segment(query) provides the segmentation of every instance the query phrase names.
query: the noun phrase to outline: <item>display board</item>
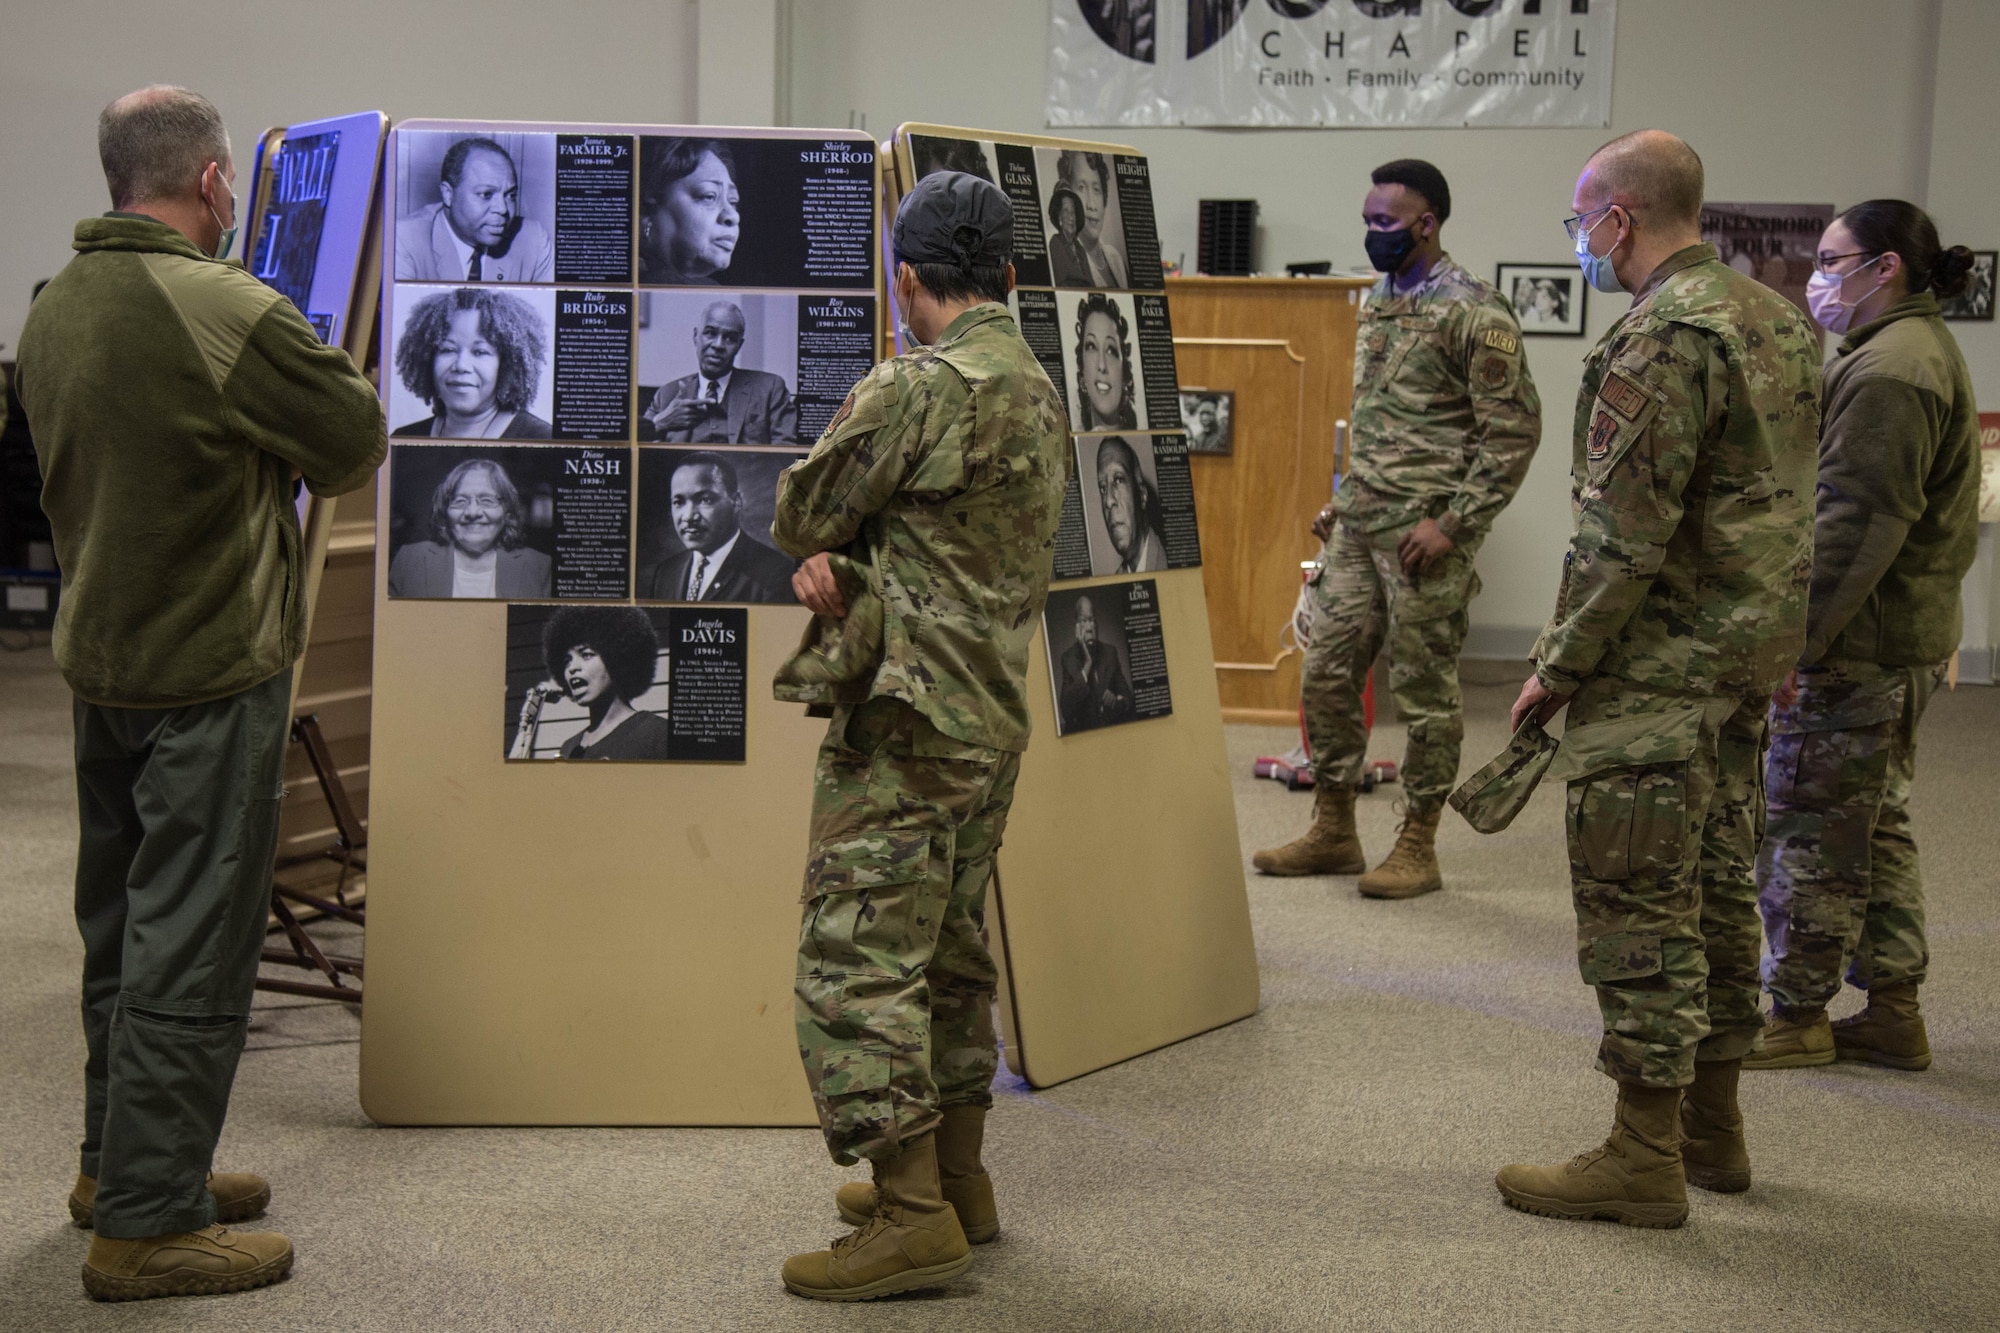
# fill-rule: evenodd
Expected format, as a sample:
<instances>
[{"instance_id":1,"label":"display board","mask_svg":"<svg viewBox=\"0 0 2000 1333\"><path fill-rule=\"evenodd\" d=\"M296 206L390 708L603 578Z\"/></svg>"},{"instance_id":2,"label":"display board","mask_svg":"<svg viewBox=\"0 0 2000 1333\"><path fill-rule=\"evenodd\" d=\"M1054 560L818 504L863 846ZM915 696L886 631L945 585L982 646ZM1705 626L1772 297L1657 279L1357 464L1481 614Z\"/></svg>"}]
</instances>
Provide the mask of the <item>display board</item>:
<instances>
[{"instance_id":1,"label":"display board","mask_svg":"<svg viewBox=\"0 0 2000 1333\"><path fill-rule=\"evenodd\" d=\"M1202 547L1179 399L1172 323L1164 288L1147 158L1126 146L910 123L896 130L889 199L935 169L963 170L995 182L1014 204L1016 291L1011 303L1025 339L1069 406L1078 466L1057 539L1056 578L1029 669L1034 738L1024 759L997 875L994 946L1006 959L1002 1012L1008 1065L1038 1087L1062 1081L1254 1013L1260 993L1200 565Z\"/></svg>"},{"instance_id":2,"label":"display board","mask_svg":"<svg viewBox=\"0 0 2000 1333\"><path fill-rule=\"evenodd\" d=\"M259 140L243 212L245 268L292 300L325 342L343 347L364 370L371 364L380 277L379 227L375 226L387 117L377 111L271 128ZM369 605L373 518L373 486L351 497L324 500L300 488L298 503L309 632L306 650L294 669L293 711L316 716L346 791L357 811L366 812L369 750L368 715L372 621ZM281 862L331 847L336 830L320 784L302 750L288 750L279 851ZM297 887L339 869L330 862L287 869L280 877Z\"/></svg>"},{"instance_id":3,"label":"display board","mask_svg":"<svg viewBox=\"0 0 2000 1333\"><path fill-rule=\"evenodd\" d=\"M807 624L769 531L777 472L817 436L874 357L880 322L878 151L865 135L842 131L407 121L391 135L384 228L383 387L393 441L378 519L370 924L360 1088L366 1112L383 1123L813 1124L793 1031L792 981L813 761L825 725L769 698L768 682Z\"/></svg>"}]
</instances>

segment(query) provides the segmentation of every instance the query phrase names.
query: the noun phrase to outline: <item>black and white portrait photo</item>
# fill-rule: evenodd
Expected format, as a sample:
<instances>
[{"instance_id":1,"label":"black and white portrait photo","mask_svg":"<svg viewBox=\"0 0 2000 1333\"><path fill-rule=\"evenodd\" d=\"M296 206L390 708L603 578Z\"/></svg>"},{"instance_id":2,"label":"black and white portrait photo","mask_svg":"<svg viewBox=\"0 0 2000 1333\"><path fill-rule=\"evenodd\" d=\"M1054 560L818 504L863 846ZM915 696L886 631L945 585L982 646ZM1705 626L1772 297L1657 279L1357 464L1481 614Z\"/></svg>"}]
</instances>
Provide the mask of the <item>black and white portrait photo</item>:
<instances>
[{"instance_id":1,"label":"black and white portrait photo","mask_svg":"<svg viewBox=\"0 0 2000 1333\"><path fill-rule=\"evenodd\" d=\"M398 449L393 462L388 592L391 597L544 600L553 596L553 489L539 476L529 483L535 513L499 452L456 448Z\"/></svg>"},{"instance_id":2,"label":"black and white portrait photo","mask_svg":"<svg viewBox=\"0 0 2000 1333\"><path fill-rule=\"evenodd\" d=\"M1141 580L1050 590L1042 625L1060 736L1111 726L1169 715L1172 711L1156 579Z\"/></svg>"},{"instance_id":3,"label":"black and white portrait photo","mask_svg":"<svg viewBox=\"0 0 2000 1333\"><path fill-rule=\"evenodd\" d=\"M401 216L396 220L394 278L399 281L441 281L543 283L555 281L555 136L551 134L468 134L426 131L398 135L397 196Z\"/></svg>"},{"instance_id":4,"label":"black and white portrait photo","mask_svg":"<svg viewBox=\"0 0 2000 1333\"><path fill-rule=\"evenodd\" d=\"M2000 259L2000 251L1975 251L1966 289L1957 296L1939 302L1941 316L1948 320L1989 321L1995 319L1996 261Z\"/></svg>"},{"instance_id":5,"label":"black and white portrait photo","mask_svg":"<svg viewBox=\"0 0 2000 1333\"><path fill-rule=\"evenodd\" d=\"M1052 284L1056 287L1118 289L1129 287L1125 233L1111 155L1093 151L1041 148L1035 150L1036 176L1039 184Z\"/></svg>"},{"instance_id":6,"label":"black and white portrait photo","mask_svg":"<svg viewBox=\"0 0 2000 1333\"><path fill-rule=\"evenodd\" d=\"M636 341L640 440L680 443L793 444L800 440L797 404L794 399L798 353L798 301L794 297L712 291L651 291L639 293L641 327Z\"/></svg>"},{"instance_id":7,"label":"black and white portrait photo","mask_svg":"<svg viewBox=\"0 0 2000 1333\"><path fill-rule=\"evenodd\" d=\"M1233 391L1213 391L1203 388L1184 388L1180 392L1180 411L1182 424L1187 433L1188 451L1197 454L1227 455L1233 453Z\"/></svg>"},{"instance_id":8,"label":"black and white portrait photo","mask_svg":"<svg viewBox=\"0 0 2000 1333\"><path fill-rule=\"evenodd\" d=\"M1133 694L1121 616L1115 602L1090 588L1069 592L1051 592L1045 617L1060 733L1066 735L1132 720ZM1109 589L1114 598L1119 589Z\"/></svg>"},{"instance_id":9,"label":"black and white portrait photo","mask_svg":"<svg viewBox=\"0 0 2000 1333\"><path fill-rule=\"evenodd\" d=\"M1512 305L1523 335L1581 336L1585 331L1586 287L1579 270L1574 264L1551 265L1501 264L1495 284Z\"/></svg>"},{"instance_id":10,"label":"black and white portrait photo","mask_svg":"<svg viewBox=\"0 0 2000 1333\"><path fill-rule=\"evenodd\" d=\"M662 761L669 760L668 683L670 673L665 612L627 606L508 607L507 707L508 759Z\"/></svg>"},{"instance_id":11,"label":"black and white portrait photo","mask_svg":"<svg viewBox=\"0 0 2000 1333\"><path fill-rule=\"evenodd\" d=\"M875 145L865 139L813 140L786 138L647 136L640 140L638 230L639 282L647 286L702 286L872 289L874 281Z\"/></svg>"},{"instance_id":12,"label":"black and white portrait photo","mask_svg":"<svg viewBox=\"0 0 2000 1333\"><path fill-rule=\"evenodd\" d=\"M1000 183L994 167L995 154L993 141L911 135L909 141L915 176L917 180L940 170L960 172L978 177L996 185Z\"/></svg>"},{"instance_id":13,"label":"black and white portrait photo","mask_svg":"<svg viewBox=\"0 0 2000 1333\"><path fill-rule=\"evenodd\" d=\"M629 447L397 444L389 460L388 595L395 598L520 600L625 598L629 593L627 549L631 490Z\"/></svg>"},{"instance_id":14,"label":"black and white portrait photo","mask_svg":"<svg viewBox=\"0 0 2000 1333\"><path fill-rule=\"evenodd\" d=\"M1151 436L1137 434L1130 436L1079 437L1076 441L1086 532L1092 554L1092 574L1139 573L1170 568L1164 538L1166 519L1156 475Z\"/></svg>"},{"instance_id":15,"label":"black and white portrait photo","mask_svg":"<svg viewBox=\"0 0 2000 1333\"><path fill-rule=\"evenodd\" d=\"M795 603L791 580L798 563L770 544L778 475L804 454L799 452L641 448L639 461L636 595L641 600L732 603Z\"/></svg>"},{"instance_id":16,"label":"black and white portrait photo","mask_svg":"<svg viewBox=\"0 0 2000 1333\"><path fill-rule=\"evenodd\" d=\"M1130 297L1099 292L1058 294L1062 332L1069 355L1071 423L1077 431L1144 430L1147 424L1146 397L1140 382L1140 365Z\"/></svg>"},{"instance_id":17,"label":"black and white portrait photo","mask_svg":"<svg viewBox=\"0 0 2000 1333\"><path fill-rule=\"evenodd\" d=\"M394 288L394 321L384 361L389 426L393 435L465 439L552 439L554 289L512 291L490 287L398 285Z\"/></svg>"}]
</instances>

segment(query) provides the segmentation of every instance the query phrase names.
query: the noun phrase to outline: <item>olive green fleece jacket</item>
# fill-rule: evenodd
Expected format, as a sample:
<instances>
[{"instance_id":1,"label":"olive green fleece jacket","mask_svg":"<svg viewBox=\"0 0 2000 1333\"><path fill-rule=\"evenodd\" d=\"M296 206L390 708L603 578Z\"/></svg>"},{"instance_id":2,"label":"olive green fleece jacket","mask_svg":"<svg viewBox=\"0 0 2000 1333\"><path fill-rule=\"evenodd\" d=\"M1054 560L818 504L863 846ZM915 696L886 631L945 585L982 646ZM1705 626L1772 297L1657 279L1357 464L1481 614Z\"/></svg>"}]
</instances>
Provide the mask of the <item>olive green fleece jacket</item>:
<instances>
[{"instance_id":1,"label":"olive green fleece jacket","mask_svg":"<svg viewBox=\"0 0 2000 1333\"><path fill-rule=\"evenodd\" d=\"M1961 631L1960 583L1976 556L1979 453L1977 413L1968 368L1930 292L1907 295L1876 319L1847 333L1824 373L1813 569L1804 664L1835 657L1901 667L1942 662L1958 647Z\"/></svg>"},{"instance_id":2,"label":"olive green fleece jacket","mask_svg":"<svg viewBox=\"0 0 2000 1333\"><path fill-rule=\"evenodd\" d=\"M172 708L221 698L259 684L296 662L307 635L300 527L293 501L295 466L316 495L333 496L362 486L386 454L381 404L345 351L325 346L293 304L234 264L215 261L177 231L148 217L119 213L78 223L72 260L34 302L20 340L16 380L43 474L42 506L50 521L64 588L54 633L55 660L75 694L86 702L117 707Z\"/></svg>"}]
</instances>

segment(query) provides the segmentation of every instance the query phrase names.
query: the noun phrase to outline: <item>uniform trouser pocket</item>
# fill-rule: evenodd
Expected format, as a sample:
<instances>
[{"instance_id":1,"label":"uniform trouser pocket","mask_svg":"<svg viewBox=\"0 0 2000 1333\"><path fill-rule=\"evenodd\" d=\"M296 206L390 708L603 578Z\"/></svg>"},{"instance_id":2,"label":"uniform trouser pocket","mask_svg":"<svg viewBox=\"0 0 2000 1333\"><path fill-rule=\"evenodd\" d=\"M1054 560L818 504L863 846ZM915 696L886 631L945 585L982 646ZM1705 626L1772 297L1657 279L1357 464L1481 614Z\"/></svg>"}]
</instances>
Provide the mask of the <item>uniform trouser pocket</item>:
<instances>
[{"instance_id":1,"label":"uniform trouser pocket","mask_svg":"<svg viewBox=\"0 0 2000 1333\"><path fill-rule=\"evenodd\" d=\"M1688 843L1688 762L1672 762L1606 770L1569 785L1567 814L1573 873L1599 880L1619 880L1677 867L1685 859Z\"/></svg>"}]
</instances>

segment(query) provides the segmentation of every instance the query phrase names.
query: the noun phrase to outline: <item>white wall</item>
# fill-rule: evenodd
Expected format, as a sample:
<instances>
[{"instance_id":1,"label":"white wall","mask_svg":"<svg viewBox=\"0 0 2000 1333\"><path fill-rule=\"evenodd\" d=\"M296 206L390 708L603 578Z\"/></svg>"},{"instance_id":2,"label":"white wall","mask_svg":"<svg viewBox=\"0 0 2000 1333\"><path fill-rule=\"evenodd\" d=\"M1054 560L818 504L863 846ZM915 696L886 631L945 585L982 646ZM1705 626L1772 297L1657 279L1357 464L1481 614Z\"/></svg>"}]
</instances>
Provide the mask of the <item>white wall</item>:
<instances>
[{"instance_id":1,"label":"white wall","mask_svg":"<svg viewBox=\"0 0 2000 1333\"><path fill-rule=\"evenodd\" d=\"M269 124L374 107L400 119L420 116L865 125L879 139L912 120L1027 132L1041 129L1047 16L1048 0L491 0L475 8L357 0L335 8L224 0L56 0L11 6L0 51L0 121L15 128L0 147L8 188L0 282L0 359L10 355L33 283L66 262L72 223L106 207L94 152L94 115L109 98L149 80L182 82L215 96L241 145ZM1364 265L1358 210L1370 167L1393 156L1433 159L1455 187L1447 246L1475 271L1490 274L1498 261L1564 261L1569 249L1558 225L1583 158L1611 134L1654 125L1685 135L1705 157L1712 199L1845 204L1878 194L1910 198L1934 207L1948 242L2000 246L2000 191L1988 138L2000 118L2000 1L1983 0L1624 0L1620 7L1612 124L1607 130L1268 131L1175 129L1101 132L1151 155L1164 254L1193 256L1199 197L1256 197L1262 205L1261 263L1270 272L1298 259ZM1474 606L1474 651L1520 654L1547 613L1568 525L1566 479L1571 414L1583 353L1626 303L1593 295L1589 339L1529 339L1529 356L1546 408L1543 453L1481 554L1485 593ZM2000 575L1991 543L1968 588L1968 633L2000 638ZM1958 324L1981 393L2000 406L2000 326Z\"/></svg>"},{"instance_id":2,"label":"white wall","mask_svg":"<svg viewBox=\"0 0 2000 1333\"><path fill-rule=\"evenodd\" d=\"M1437 163L1452 184L1454 214L1444 238L1455 257L1489 278L1499 261L1564 262L1570 249L1560 227L1577 171L1592 149L1619 132L1656 125L1685 136L1705 158L1710 199L1838 204L1884 194L1922 200L1931 164L1929 137L1937 3L1924 0L1621 0L1610 128L1581 130L1079 130L1135 145L1150 156L1164 256L1194 255L1201 197L1252 197L1260 201L1260 264L1272 273L1293 261L1329 259L1338 267L1366 266L1358 214L1370 167L1393 157L1421 156ZM1031 132L1041 130L1047 0L813 0L795 7L792 115L797 123L845 124L861 113L878 139L900 122L920 120ZM1549 611L1568 530L1567 479L1571 418L1583 354L1629 301L1592 295L1586 339L1529 339L1529 361L1545 404L1543 448L1519 497L1497 524L1479 559L1485 591L1473 608L1475 652L1523 655ZM1961 175L1989 175L1969 137L1997 122L1991 114L1969 126L1955 160ZM1990 26L1995 0L1957 0Z\"/></svg>"}]
</instances>

